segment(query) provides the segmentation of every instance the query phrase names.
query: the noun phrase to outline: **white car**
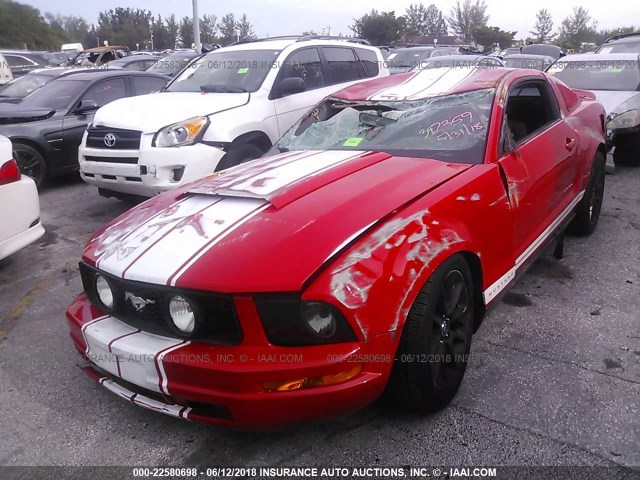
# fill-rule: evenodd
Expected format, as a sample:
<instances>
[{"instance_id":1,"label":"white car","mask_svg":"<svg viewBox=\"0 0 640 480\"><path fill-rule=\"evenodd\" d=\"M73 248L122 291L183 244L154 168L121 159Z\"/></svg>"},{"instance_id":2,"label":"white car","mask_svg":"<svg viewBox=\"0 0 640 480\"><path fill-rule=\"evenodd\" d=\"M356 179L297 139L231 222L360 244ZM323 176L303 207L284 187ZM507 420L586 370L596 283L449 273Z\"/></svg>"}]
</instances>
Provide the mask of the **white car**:
<instances>
[{"instance_id":1,"label":"white car","mask_svg":"<svg viewBox=\"0 0 640 480\"><path fill-rule=\"evenodd\" d=\"M45 232L40 220L40 210L38 194L35 183L31 178L20 174L19 166L12 158L12 148L10 140L0 135L0 260L5 258L40 238Z\"/></svg>"},{"instance_id":2,"label":"white car","mask_svg":"<svg viewBox=\"0 0 640 480\"><path fill-rule=\"evenodd\" d=\"M80 174L87 183L97 186L101 195L118 197L127 194L150 196L172 189L217 171L260 157L305 113L323 98L345 87L366 79L389 75L379 49L344 39L323 39L308 36L258 40L214 50L186 67L162 92L114 101L98 110L82 141L79 151Z\"/></svg>"}]
</instances>

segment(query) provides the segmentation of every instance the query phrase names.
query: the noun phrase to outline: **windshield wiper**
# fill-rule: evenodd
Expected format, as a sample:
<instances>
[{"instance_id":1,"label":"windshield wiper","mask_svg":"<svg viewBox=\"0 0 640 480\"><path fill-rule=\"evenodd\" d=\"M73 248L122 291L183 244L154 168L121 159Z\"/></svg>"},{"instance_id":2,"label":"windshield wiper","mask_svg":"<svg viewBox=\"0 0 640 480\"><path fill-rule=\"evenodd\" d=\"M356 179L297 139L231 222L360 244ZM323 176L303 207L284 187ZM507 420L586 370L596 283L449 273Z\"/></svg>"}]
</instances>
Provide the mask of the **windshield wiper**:
<instances>
[{"instance_id":1,"label":"windshield wiper","mask_svg":"<svg viewBox=\"0 0 640 480\"><path fill-rule=\"evenodd\" d=\"M248 91L245 89L240 87L236 87L224 85L209 84L205 84L200 86L200 91L207 93L245 93Z\"/></svg>"}]
</instances>

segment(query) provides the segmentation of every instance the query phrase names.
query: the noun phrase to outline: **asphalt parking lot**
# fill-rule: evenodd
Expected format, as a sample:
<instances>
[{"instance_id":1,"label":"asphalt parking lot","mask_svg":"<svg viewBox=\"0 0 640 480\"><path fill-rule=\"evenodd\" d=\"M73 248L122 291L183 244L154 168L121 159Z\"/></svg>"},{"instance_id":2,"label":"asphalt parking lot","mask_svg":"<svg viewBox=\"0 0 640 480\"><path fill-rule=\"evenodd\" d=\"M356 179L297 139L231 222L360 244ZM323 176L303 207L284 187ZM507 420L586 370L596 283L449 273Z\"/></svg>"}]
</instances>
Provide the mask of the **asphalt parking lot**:
<instances>
[{"instance_id":1,"label":"asphalt parking lot","mask_svg":"<svg viewBox=\"0 0 640 480\"><path fill-rule=\"evenodd\" d=\"M48 232L40 241L0 263L0 465L325 465L640 465L640 169L625 169L608 176L605 200L598 230L591 238L567 238L564 261L556 261L549 253L540 259L482 325L473 342L472 359L460 391L451 406L435 416L419 417L403 414L377 404L355 413L270 433L241 432L169 418L126 403L90 380L76 366L79 357L68 338L64 310L82 287L76 266L83 246L93 231L129 207L121 201L99 197L95 189L73 178L58 181L41 193L42 220Z\"/></svg>"}]
</instances>

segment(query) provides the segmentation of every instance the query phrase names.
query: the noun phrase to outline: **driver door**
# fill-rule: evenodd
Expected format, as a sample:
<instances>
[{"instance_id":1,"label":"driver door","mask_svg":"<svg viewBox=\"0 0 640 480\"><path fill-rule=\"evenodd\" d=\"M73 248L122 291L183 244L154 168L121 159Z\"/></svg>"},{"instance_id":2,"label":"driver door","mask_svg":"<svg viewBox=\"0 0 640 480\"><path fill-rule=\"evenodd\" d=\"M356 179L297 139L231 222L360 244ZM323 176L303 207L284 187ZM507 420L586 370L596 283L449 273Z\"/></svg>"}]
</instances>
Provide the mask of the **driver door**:
<instances>
[{"instance_id":1,"label":"driver door","mask_svg":"<svg viewBox=\"0 0 640 480\"><path fill-rule=\"evenodd\" d=\"M99 108L114 100L128 96L127 85L124 77L115 77L99 81L90 86L70 110L63 120L63 136L65 156L66 163L71 166L77 165L78 159L78 148L81 144L82 138L87 127L93 120L96 110L83 113L74 113L74 111L79 105L82 100L90 100L95 102Z\"/></svg>"}]
</instances>

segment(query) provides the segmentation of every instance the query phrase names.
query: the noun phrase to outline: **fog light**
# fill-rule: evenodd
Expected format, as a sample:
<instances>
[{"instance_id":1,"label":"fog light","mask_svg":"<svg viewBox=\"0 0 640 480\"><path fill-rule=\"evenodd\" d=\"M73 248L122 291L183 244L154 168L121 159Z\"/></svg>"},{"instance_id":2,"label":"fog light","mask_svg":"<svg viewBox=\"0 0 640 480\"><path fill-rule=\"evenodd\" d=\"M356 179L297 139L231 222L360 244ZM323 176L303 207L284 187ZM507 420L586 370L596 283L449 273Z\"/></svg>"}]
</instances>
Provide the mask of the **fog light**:
<instances>
[{"instance_id":1,"label":"fog light","mask_svg":"<svg viewBox=\"0 0 640 480\"><path fill-rule=\"evenodd\" d=\"M174 168L172 171L171 181L173 182L177 182L181 181L182 178L184 173L185 168L184 167L180 167L178 168Z\"/></svg>"},{"instance_id":2,"label":"fog light","mask_svg":"<svg viewBox=\"0 0 640 480\"><path fill-rule=\"evenodd\" d=\"M358 365L350 369L336 374L325 375L318 377L312 377L292 380L264 382L263 386L266 391L277 391L281 392L286 391L293 391L303 389L333 385L346 382L360 374L362 369L362 365Z\"/></svg>"},{"instance_id":3,"label":"fog light","mask_svg":"<svg viewBox=\"0 0 640 480\"><path fill-rule=\"evenodd\" d=\"M336 328L336 320L334 315L328 305L317 302L307 302L303 304L302 311L302 317L309 327L318 335L325 338L334 335Z\"/></svg>"},{"instance_id":4,"label":"fog light","mask_svg":"<svg viewBox=\"0 0 640 480\"><path fill-rule=\"evenodd\" d=\"M103 306L108 310L112 310L114 305L114 297L113 292L109 284L105 278L101 275L96 275L95 285L95 289L98 297Z\"/></svg>"},{"instance_id":5,"label":"fog light","mask_svg":"<svg viewBox=\"0 0 640 480\"><path fill-rule=\"evenodd\" d=\"M169 307L169 315L175 327L181 332L187 334L192 333L195 327L195 314L193 308L188 300L181 296L175 296L170 300Z\"/></svg>"}]
</instances>

